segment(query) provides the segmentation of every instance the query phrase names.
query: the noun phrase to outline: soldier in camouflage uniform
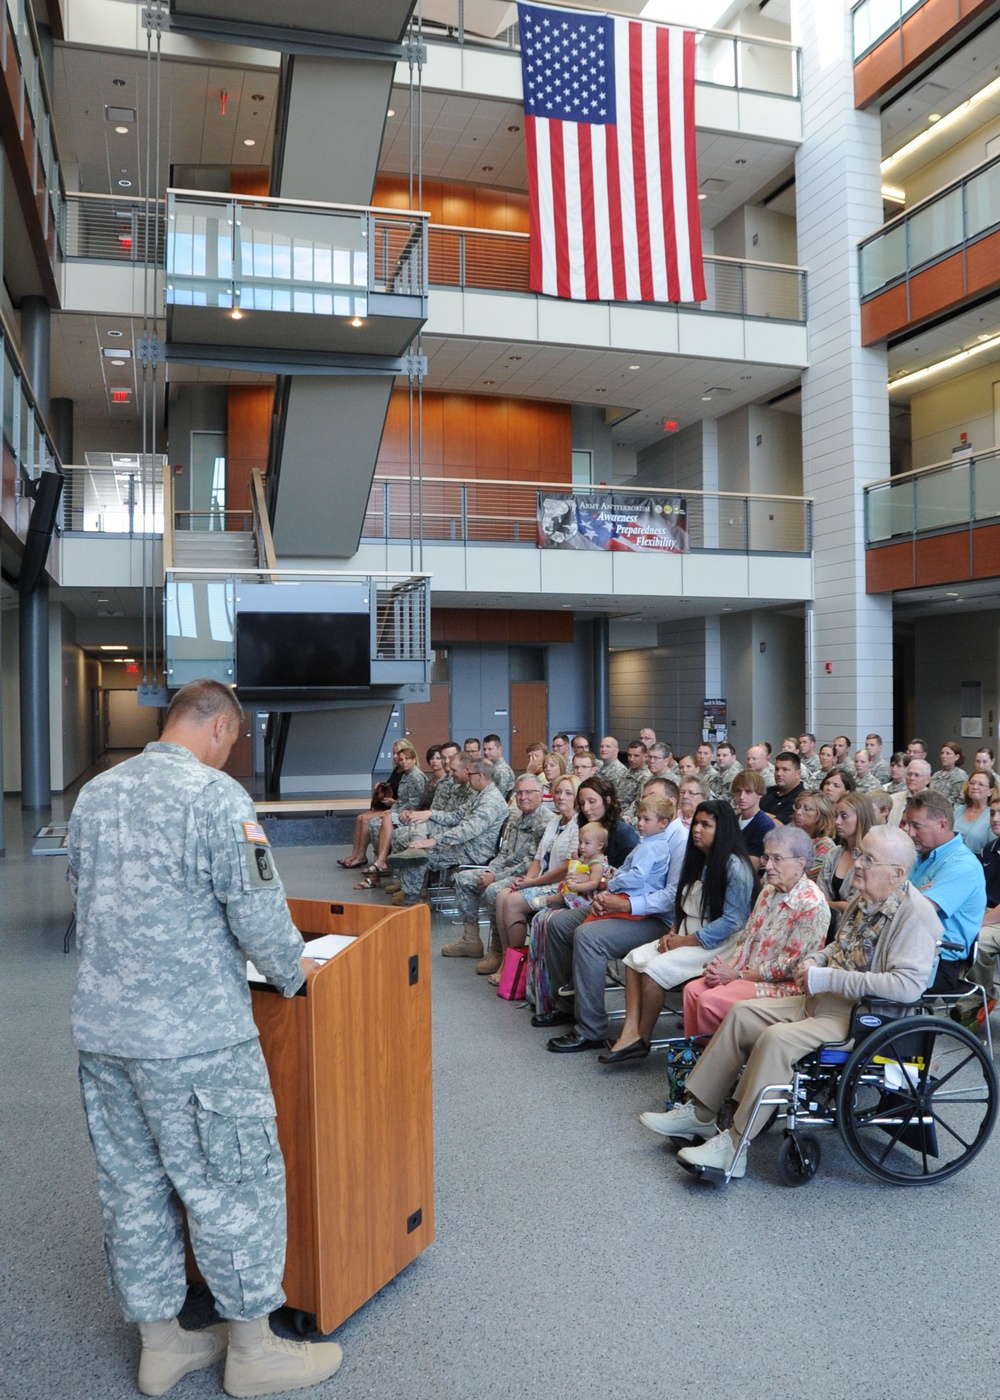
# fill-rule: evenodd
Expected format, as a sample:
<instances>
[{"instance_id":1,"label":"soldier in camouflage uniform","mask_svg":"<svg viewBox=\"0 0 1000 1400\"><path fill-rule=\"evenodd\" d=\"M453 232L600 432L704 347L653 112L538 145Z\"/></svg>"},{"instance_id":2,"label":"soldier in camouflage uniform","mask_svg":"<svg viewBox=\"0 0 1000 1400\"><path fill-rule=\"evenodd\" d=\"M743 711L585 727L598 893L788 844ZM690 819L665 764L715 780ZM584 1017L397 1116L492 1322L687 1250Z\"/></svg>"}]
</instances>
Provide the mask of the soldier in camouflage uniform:
<instances>
[{"instance_id":1,"label":"soldier in camouflage uniform","mask_svg":"<svg viewBox=\"0 0 1000 1400\"><path fill-rule=\"evenodd\" d=\"M637 819L637 806L642 796L646 784L653 775L646 765L646 749L644 744L639 740L630 742L627 751L628 768L617 787L621 811L622 819L635 827Z\"/></svg>"},{"instance_id":2,"label":"soldier in camouflage uniform","mask_svg":"<svg viewBox=\"0 0 1000 1400\"><path fill-rule=\"evenodd\" d=\"M491 734L484 737L483 744L483 755L493 763L494 771L493 781L500 791L505 801L510 799L514 786L515 776L513 770L503 757L502 743L498 735Z\"/></svg>"},{"instance_id":3,"label":"soldier in camouflage uniform","mask_svg":"<svg viewBox=\"0 0 1000 1400\"><path fill-rule=\"evenodd\" d=\"M881 791L881 784L871 768L870 756L866 748L857 750L853 756L856 786L855 790L863 794L867 794L874 791Z\"/></svg>"},{"instance_id":4,"label":"soldier in camouflage uniform","mask_svg":"<svg viewBox=\"0 0 1000 1400\"><path fill-rule=\"evenodd\" d=\"M717 765L709 779L709 785L713 796L717 799L730 802L735 807L732 797L732 785L735 778L743 769L742 765L738 762L734 746L729 741L721 741L717 748Z\"/></svg>"},{"instance_id":5,"label":"soldier in camouflage uniform","mask_svg":"<svg viewBox=\"0 0 1000 1400\"><path fill-rule=\"evenodd\" d=\"M889 765L883 756L883 741L880 735L873 732L866 736L865 745L869 758L871 771L879 784L883 785L892 780Z\"/></svg>"},{"instance_id":6,"label":"soldier in camouflage uniform","mask_svg":"<svg viewBox=\"0 0 1000 1400\"><path fill-rule=\"evenodd\" d=\"M429 834L411 841L408 850L390 857L389 864L397 873L401 889L393 898L394 903L410 905L417 903L428 869L439 869L462 864L484 865L494 856L499 832L510 811L493 781L493 766L488 759L474 759L467 763L468 783L473 798L457 821L441 820L441 815L428 822ZM458 755L452 762L461 766L468 755ZM455 813L443 813L446 819Z\"/></svg>"},{"instance_id":7,"label":"soldier in camouflage uniform","mask_svg":"<svg viewBox=\"0 0 1000 1400\"><path fill-rule=\"evenodd\" d=\"M509 886L516 876L526 873L550 818L548 811L541 806L543 787L538 776L524 774L516 780L514 796L518 808L508 821L499 852L483 870L458 871L455 878L457 910L463 922L462 939L442 947L442 955L479 958L476 973L487 974L497 971L502 959L502 949L496 923L495 905L498 893ZM478 923L478 911L481 903L485 903L490 915L491 929L489 950L484 958Z\"/></svg>"},{"instance_id":8,"label":"soldier in camouflage uniform","mask_svg":"<svg viewBox=\"0 0 1000 1400\"><path fill-rule=\"evenodd\" d=\"M459 820L472 800L472 794L467 783L470 755L460 753L455 747L451 746L447 773L437 782L430 808L401 814L401 824L394 832L391 845L392 854L397 854L407 849L414 840L425 838L430 833L428 824L432 820L441 824L453 824Z\"/></svg>"},{"instance_id":9,"label":"soldier in camouflage uniform","mask_svg":"<svg viewBox=\"0 0 1000 1400\"><path fill-rule=\"evenodd\" d=\"M628 769L618 759L619 748L617 739L612 736L605 736L600 741L598 748L598 753L601 760L599 775L607 779L617 790Z\"/></svg>"},{"instance_id":10,"label":"soldier in camouflage uniform","mask_svg":"<svg viewBox=\"0 0 1000 1400\"><path fill-rule=\"evenodd\" d=\"M224 1384L230 1394L262 1395L321 1381L338 1369L341 1349L333 1344L287 1343L271 1334L268 1314L284 1302L285 1172L276 1133L274 1104L251 1010L246 959L288 997L318 965L302 957L303 941L292 922L266 839L245 790L220 771L239 732L243 712L230 689L211 680L182 687L170 707L162 739L84 786L69 821L68 874L76 906L79 965L72 1005L72 1033L79 1055L83 1101L96 1157L110 1287L127 1320L138 1323L142 1339L138 1384L143 1394L161 1395L184 1375L214 1363L229 1347ZM196 1259L228 1326L185 1333L176 1319L186 1297L183 1206Z\"/></svg>"},{"instance_id":11,"label":"soldier in camouflage uniform","mask_svg":"<svg viewBox=\"0 0 1000 1400\"><path fill-rule=\"evenodd\" d=\"M808 731L799 736L798 742L800 761L800 771L803 784L806 789L811 791L818 789L823 775L816 750L817 746L816 736Z\"/></svg>"},{"instance_id":12,"label":"soldier in camouflage uniform","mask_svg":"<svg viewBox=\"0 0 1000 1400\"><path fill-rule=\"evenodd\" d=\"M968 774L964 769L964 755L960 746L956 743L948 741L942 747L940 753L942 767L933 774L930 784L931 789L941 793L956 807L964 803L964 786L968 779Z\"/></svg>"},{"instance_id":13,"label":"soldier in camouflage uniform","mask_svg":"<svg viewBox=\"0 0 1000 1400\"><path fill-rule=\"evenodd\" d=\"M647 766L652 776L664 778L679 784L680 778L679 770L674 760L670 745L663 741L656 741L647 752Z\"/></svg>"}]
</instances>

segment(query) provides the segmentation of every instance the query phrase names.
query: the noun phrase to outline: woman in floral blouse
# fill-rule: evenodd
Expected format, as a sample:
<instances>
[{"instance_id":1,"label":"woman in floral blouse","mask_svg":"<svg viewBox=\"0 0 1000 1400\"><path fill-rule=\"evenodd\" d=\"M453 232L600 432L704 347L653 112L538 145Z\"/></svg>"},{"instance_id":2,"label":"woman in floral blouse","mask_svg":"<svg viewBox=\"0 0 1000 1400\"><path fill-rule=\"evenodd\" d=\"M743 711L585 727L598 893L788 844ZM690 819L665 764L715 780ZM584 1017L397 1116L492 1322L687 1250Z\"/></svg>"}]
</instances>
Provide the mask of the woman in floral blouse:
<instances>
[{"instance_id":1,"label":"woman in floral blouse","mask_svg":"<svg viewBox=\"0 0 1000 1400\"><path fill-rule=\"evenodd\" d=\"M710 1036L718 1028L730 1007L738 1000L798 994L793 972L801 958L821 948L830 920L830 909L822 893L805 873L813 857L813 845L808 835L797 827L777 827L766 836L764 862L765 884L747 924L725 950L726 956L718 955L706 965L702 976L684 985L683 1002L685 1035Z\"/></svg>"}]
</instances>

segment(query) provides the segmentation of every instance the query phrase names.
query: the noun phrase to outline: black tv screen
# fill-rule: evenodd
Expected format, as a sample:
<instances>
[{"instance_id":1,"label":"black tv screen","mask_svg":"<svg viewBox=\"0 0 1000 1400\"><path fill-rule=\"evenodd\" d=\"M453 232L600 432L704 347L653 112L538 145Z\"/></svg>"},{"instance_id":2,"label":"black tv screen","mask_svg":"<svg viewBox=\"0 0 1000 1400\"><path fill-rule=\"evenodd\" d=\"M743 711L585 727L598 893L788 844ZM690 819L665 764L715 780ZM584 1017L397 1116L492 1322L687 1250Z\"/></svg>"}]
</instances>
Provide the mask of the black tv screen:
<instances>
[{"instance_id":1,"label":"black tv screen","mask_svg":"<svg viewBox=\"0 0 1000 1400\"><path fill-rule=\"evenodd\" d=\"M240 611L236 615L237 685L240 693L333 690L368 687L371 681L370 617L368 613L292 612Z\"/></svg>"}]
</instances>

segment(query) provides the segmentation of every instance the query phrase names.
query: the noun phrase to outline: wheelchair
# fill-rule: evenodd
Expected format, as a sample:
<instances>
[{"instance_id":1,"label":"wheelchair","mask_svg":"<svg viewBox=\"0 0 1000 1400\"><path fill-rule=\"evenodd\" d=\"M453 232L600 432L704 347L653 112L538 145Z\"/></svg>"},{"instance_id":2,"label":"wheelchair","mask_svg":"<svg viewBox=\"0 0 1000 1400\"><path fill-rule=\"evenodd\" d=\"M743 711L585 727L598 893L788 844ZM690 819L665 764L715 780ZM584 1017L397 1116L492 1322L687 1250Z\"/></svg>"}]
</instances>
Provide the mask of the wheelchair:
<instances>
[{"instance_id":1,"label":"wheelchair","mask_svg":"<svg viewBox=\"0 0 1000 1400\"><path fill-rule=\"evenodd\" d=\"M968 1165L987 1144L998 1114L998 1075L992 1056L973 1033L952 1019L933 1014L940 999L929 993L915 1004L869 1003L854 1007L846 1040L813 1050L793 1067L790 1083L766 1086L758 1098L733 1163L739 1161L762 1114L784 1118L784 1136L778 1154L779 1179L790 1188L803 1185L817 1173L821 1161L820 1142L812 1127L834 1126L853 1159L881 1182L914 1187L944 1181ZM727 1183L732 1172L718 1176Z\"/></svg>"}]
</instances>

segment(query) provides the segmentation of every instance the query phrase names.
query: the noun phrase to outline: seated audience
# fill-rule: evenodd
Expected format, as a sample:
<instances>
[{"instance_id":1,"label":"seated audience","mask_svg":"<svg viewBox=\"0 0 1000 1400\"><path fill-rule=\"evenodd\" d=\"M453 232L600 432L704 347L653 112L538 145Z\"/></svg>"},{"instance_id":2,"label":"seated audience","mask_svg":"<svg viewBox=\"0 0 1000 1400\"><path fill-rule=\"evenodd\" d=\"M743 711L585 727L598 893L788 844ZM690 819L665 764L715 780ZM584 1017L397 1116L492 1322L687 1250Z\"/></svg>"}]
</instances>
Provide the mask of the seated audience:
<instances>
[{"instance_id":1,"label":"seated audience","mask_svg":"<svg viewBox=\"0 0 1000 1400\"><path fill-rule=\"evenodd\" d=\"M573 753L572 764L572 772L581 782L585 779L594 776L598 773L599 765L597 757L588 750L581 750Z\"/></svg>"},{"instance_id":2,"label":"seated audience","mask_svg":"<svg viewBox=\"0 0 1000 1400\"><path fill-rule=\"evenodd\" d=\"M993 796L990 803L991 838L978 855L984 871L987 904L978 937L977 952L968 980L984 989L987 997L986 1013L978 996L960 1003L958 1019L969 1028L981 1030L986 1015L995 1008L997 997L997 959L1000 952L1000 794Z\"/></svg>"},{"instance_id":3,"label":"seated audience","mask_svg":"<svg viewBox=\"0 0 1000 1400\"><path fill-rule=\"evenodd\" d=\"M1000 775L995 768L995 755L993 750L987 747L981 747L976 752L974 760L974 770L986 772L991 780L991 786L995 789L1000 790Z\"/></svg>"},{"instance_id":4,"label":"seated audience","mask_svg":"<svg viewBox=\"0 0 1000 1400\"><path fill-rule=\"evenodd\" d=\"M863 838L872 827L872 810L868 800L862 793L850 792L845 794L834 804L834 821L836 844L826 857L816 882L829 902L831 909L839 913L844 910L852 892L852 884L855 872L854 850L860 846Z\"/></svg>"},{"instance_id":5,"label":"seated audience","mask_svg":"<svg viewBox=\"0 0 1000 1400\"><path fill-rule=\"evenodd\" d=\"M853 763L856 786L856 791L867 794L880 789L881 785L878 778L872 770L871 761L867 748L856 750L853 757Z\"/></svg>"},{"instance_id":6,"label":"seated audience","mask_svg":"<svg viewBox=\"0 0 1000 1400\"><path fill-rule=\"evenodd\" d=\"M883 785L885 791L891 795L905 790L906 769L909 760L905 752L899 751L892 754L889 762L890 778Z\"/></svg>"},{"instance_id":7,"label":"seated audience","mask_svg":"<svg viewBox=\"0 0 1000 1400\"><path fill-rule=\"evenodd\" d=\"M607 879L609 872L606 860L607 830L598 822L588 822L579 828L578 857L569 860L567 876L553 893L538 892L528 897L527 903L535 911L547 908L589 908L593 896Z\"/></svg>"},{"instance_id":8,"label":"seated audience","mask_svg":"<svg viewBox=\"0 0 1000 1400\"><path fill-rule=\"evenodd\" d=\"M545 754L542 766L542 773L546 784L543 794L543 803L550 808L553 806L553 799L555 786L559 779L568 773L567 759L559 752L552 750Z\"/></svg>"},{"instance_id":9,"label":"seated audience","mask_svg":"<svg viewBox=\"0 0 1000 1400\"><path fill-rule=\"evenodd\" d=\"M482 756L481 744L479 739L474 737L468 737L463 742L463 750L473 758Z\"/></svg>"},{"instance_id":10,"label":"seated audience","mask_svg":"<svg viewBox=\"0 0 1000 1400\"><path fill-rule=\"evenodd\" d=\"M619 746L616 737L608 735L601 739L598 748L601 764L599 775L612 783L617 790L627 771L624 764L619 761Z\"/></svg>"},{"instance_id":11,"label":"seated audience","mask_svg":"<svg viewBox=\"0 0 1000 1400\"><path fill-rule=\"evenodd\" d=\"M710 787L713 796L724 800L732 798L732 786L737 774L743 771L742 765L738 762L735 748L729 741L721 741L716 750L716 764L714 772L710 778Z\"/></svg>"},{"instance_id":12,"label":"seated audience","mask_svg":"<svg viewBox=\"0 0 1000 1400\"><path fill-rule=\"evenodd\" d=\"M583 733L576 733L572 742L572 754L575 755L584 752L590 752L590 741L588 736Z\"/></svg>"},{"instance_id":13,"label":"seated audience","mask_svg":"<svg viewBox=\"0 0 1000 1400\"><path fill-rule=\"evenodd\" d=\"M463 753L452 758L452 771L457 781L467 783L471 794L467 804L457 815L458 821L429 819L426 834L410 840L408 849L389 856L389 866L397 871L401 890L392 896L393 903L409 905L417 904L428 871L466 864L482 865L495 855L499 833L509 814L506 803L493 781L493 769L489 759L471 758Z\"/></svg>"},{"instance_id":14,"label":"seated audience","mask_svg":"<svg viewBox=\"0 0 1000 1400\"><path fill-rule=\"evenodd\" d=\"M483 740L483 756L492 762L494 770L493 780L506 801L510 798L514 787L514 775L513 770L503 756L502 742L498 734L487 734Z\"/></svg>"},{"instance_id":15,"label":"seated audience","mask_svg":"<svg viewBox=\"0 0 1000 1400\"><path fill-rule=\"evenodd\" d=\"M408 740L400 739L393 744L393 768L387 781L376 784L368 809L355 817L352 849L348 856L337 860L337 864L346 869L352 869L366 865L369 840L374 842L377 851L377 833L372 832L371 825L374 820L380 821L382 816L393 805L404 771L398 757L403 745L412 750Z\"/></svg>"},{"instance_id":16,"label":"seated audience","mask_svg":"<svg viewBox=\"0 0 1000 1400\"><path fill-rule=\"evenodd\" d=\"M873 732L866 735L865 746L869 756L870 771L872 772L879 784L883 785L890 780L890 773L889 766L883 757L883 740L879 734Z\"/></svg>"},{"instance_id":17,"label":"seated audience","mask_svg":"<svg viewBox=\"0 0 1000 1400\"><path fill-rule=\"evenodd\" d=\"M795 799L804 791L800 773L800 760L796 751L782 751L774 761L775 780L773 785L768 788L761 802L761 811L770 816L776 823L789 824L792 818Z\"/></svg>"},{"instance_id":18,"label":"seated audience","mask_svg":"<svg viewBox=\"0 0 1000 1400\"><path fill-rule=\"evenodd\" d=\"M986 906L984 867L953 831L953 808L944 794L926 790L908 798L901 825L914 841L919 857L911 876L912 883L928 898L937 910L941 928L940 936L950 947L943 946L931 991L951 992L959 985L962 966L970 959L973 944L981 927Z\"/></svg>"},{"instance_id":19,"label":"seated audience","mask_svg":"<svg viewBox=\"0 0 1000 1400\"><path fill-rule=\"evenodd\" d=\"M533 1026L546 1027L575 1022L571 1032L548 1041L547 1048L557 1054L600 1048L607 1033L607 1012L603 1001L607 961L619 957L652 928L662 927L658 916L664 915L674 897L684 846L680 831L671 830L673 805L669 799L654 795L642 800L644 836L602 892L595 896L590 914L582 920L578 911L557 911L547 916L544 945L536 954L545 958L545 976L555 995L552 1011L532 1017ZM572 973L573 1003L567 1001L563 988Z\"/></svg>"},{"instance_id":20,"label":"seated audience","mask_svg":"<svg viewBox=\"0 0 1000 1400\"><path fill-rule=\"evenodd\" d=\"M730 805L715 799L699 804L692 823L677 888L672 926L650 941L641 941L645 929L635 925L630 949L625 950L626 979L625 1020L610 1053L617 1059L647 1054L652 1033L664 1003L666 991L700 974L714 953L728 954L723 945L745 925L753 902L754 873ZM578 1008L578 1031L592 1040L595 1023L581 1025Z\"/></svg>"},{"instance_id":21,"label":"seated audience","mask_svg":"<svg viewBox=\"0 0 1000 1400\"><path fill-rule=\"evenodd\" d=\"M516 877L498 894L496 902L496 920L500 946L499 953L501 962L507 947L523 947L527 934L527 925L533 911L528 899L542 893L554 893L568 873L569 862L578 855L579 826L577 801L577 779L564 773L556 782L551 796L555 810L540 840L533 860L525 873Z\"/></svg>"},{"instance_id":22,"label":"seated audience","mask_svg":"<svg viewBox=\"0 0 1000 1400\"><path fill-rule=\"evenodd\" d=\"M819 760L816 750L816 736L808 731L799 736L798 743L798 750L800 758L800 769L803 782L807 789L812 790L817 789L822 773Z\"/></svg>"},{"instance_id":23,"label":"seated audience","mask_svg":"<svg viewBox=\"0 0 1000 1400\"><path fill-rule=\"evenodd\" d=\"M388 871L387 861L394 832L399 825L402 811L413 809L426 800L427 777L420 769L417 753L408 740L402 739L394 746L397 766L401 773L396 798L389 810L380 817L373 818L370 823L370 834L376 849L375 861L361 881L355 885L354 889L370 889L377 885L381 876Z\"/></svg>"},{"instance_id":24,"label":"seated audience","mask_svg":"<svg viewBox=\"0 0 1000 1400\"><path fill-rule=\"evenodd\" d=\"M775 773L769 757L771 747L765 742L752 745L747 749L746 758L746 770L761 772L763 777L766 789L775 783Z\"/></svg>"},{"instance_id":25,"label":"seated audience","mask_svg":"<svg viewBox=\"0 0 1000 1400\"><path fill-rule=\"evenodd\" d=\"M731 798L736 810L739 828L745 848L755 872L759 872L763 862L765 837L775 826L775 820L761 810L761 801L764 794L764 780L761 772L745 769L736 774L731 786Z\"/></svg>"},{"instance_id":26,"label":"seated audience","mask_svg":"<svg viewBox=\"0 0 1000 1400\"><path fill-rule=\"evenodd\" d=\"M835 845L835 815L833 806L825 795L819 792L804 791L796 800L793 812L793 824L810 838L813 844L813 857L807 864L806 875L811 880L817 880L826 858Z\"/></svg>"},{"instance_id":27,"label":"seated audience","mask_svg":"<svg viewBox=\"0 0 1000 1400\"><path fill-rule=\"evenodd\" d=\"M881 789L866 794L873 813L873 825L887 825L892 811L893 800L892 795Z\"/></svg>"},{"instance_id":28,"label":"seated audience","mask_svg":"<svg viewBox=\"0 0 1000 1400\"><path fill-rule=\"evenodd\" d=\"M642 1124L663 1136L702 1141L679 1152L681 1165L698 1174L744 1176L746 1168L746 1150L737 1161L736 1153L762 1091L769 1085L788 1083L792 1066L813 1048L845 1038L854 1002L871 997L907 1003L917 1000L924 991L935 960L938 929L933 909L907 878L916 858L912 841L898 828L874 828L862 838L853 896L835 937L826 948L800 960L795 976L799 995L740 1002L730 1010L687 1079L687 1100L665 1113L648 1112L641 1115ZM731 1095L737 1103L732 1129L718 1131L719 1110ZM767 1126L770 1115L761 1113L754 1123L754 1137Z\"/></svg>"},{"instance_id":29,"label":"seated audience","mask_svg":"<svg viewBox=\"0 0 1000 1400\"><path fill-rule=\"evenodd\" d=\"M819 789L834 804L847 793L855 791L855 782L854 775L842 766L836 766L829 769L822 778Z\"/></svg>"},{"instance_id":30,"label":"seated audience","mask_svg":"<svg viewBox=\"0 0 1000 1400\"><path fill-rule=\"evenodd\" d=\"M974 854L979 855L983 848L990 839L991 832L990 815L990 802L994 792L988 775L984 772L974 770L963 786L963 802L955 807L954 827L956 832Z\"/></svg>"},{"instance_id":31,"label":"seated audience","mask_svg":"<svg viewBox=\"0 0 1000 1400\"><path fill-rule=\"evenodd\" d=\"M964 755L960 745L950 741L942 745L940 752L941 767L931 776L930 789L943 793L955 807L962 802L962 791L969 774L964 770Z\"/></svg>"},{"instance_id":32,"label":"seated audience","mask_svg":"<svg viewBox=\"0 0 1000 1400\"><path fill-rule=\"evenodd\" d=\"M652 775L646 764L646 748L638 739L629 743L627 750L627 771L617 784L619 800L623 819L634 825L636 818L636 808L646 783Z\"/></svg>"},{"instance_id":33,"label":"seated audience","mask_svg":"<svg viewBox=\"0 0 1000 1400\"><path fill-rule=\"evenodd\" d=\"M543 783L539 775L523 774L515 780L514 799L517 808L504 829L497 855L483 867L457 871L455 879L456 907L463 924L462 938L441 948L442 955L453 957L478 957L476 972L485 976L498 970L502 961L502 951L496 921L496 901L500 892L528 870L549 820L549 815L541 805ZM484 957L479 931L478 910L484 902L490 916L490 935L489 948Z\"/></svg>"},{"instance_id":34,"label":"seated audience","mask_svg":"<svg viewBox=\"0 0 1000 1400\"><path fill-rule=\"evenodd\" d=\"M692 754L683 754L677 761L677 766L681 779L692 777L698 777L703 783L703 785L707 788L703 775L699 771L696 760Z\"/></svg>"},{"instance_id":35,"label":"seated audience","mask_svg":"<svg viewBox=\"0 0 1000 1400\"><path fill-rule=\"evenodd\" d=\"M544 743L540 741L534 741L526 747L525 753L526 759L524 771L530 774L542 774L542 770L545 756L548 751Z\"/></svg>"},{"instance_id":36,"label":"seated audience","mask_svg":"<svg viewBox=\"0 0 1000 1400\"><path fill-rule=\"evenodd\" d=\"M904 791L893 795L893 805L888 825L900 825L903 813L910 798L928 790L931 779L931 766L926 760L912 759L907 761Z\"/></svg>"},{"instance_id":37,"label":"seated audience","mask_svg":"<svg viewBox=\"0 0 1000 1400\"><path fill-rule=\"evenodd\" d=\"M726 957L718 954L706 964L702 976L685 984L683 992L684 1032L687 1036L712 1036L731 1006L738 1000L796 995L798 989L793 979L799 959L821 948L830 922L830 912L823 894L807 876L806 867L813 857L813 843L805 832L792 826L772 830L765 839L765 882L751 916Z\"/></svg>"},{"instance_id":38,"label":"seated audience","mask_svg":"<svg viewBox=\"0 0 1000 1400\"><path fill-rule=\"evenodd\" d=\"M568 767L572 753L569 735L564 732L559 732L553 736L550 747L550 751L560 754L565 760Z\"/></svg>"},{"instance_id":39,"label":"seated audience","mask_svg":"<svg viewBox=\"0 0 1000 1400\"><path fill-rule=\"evenodd\" d=\"M818 752L819 770L819 777L820 781L835 765L833 745L829 744L822 744Z\"/></svg>"}]
</instances>

